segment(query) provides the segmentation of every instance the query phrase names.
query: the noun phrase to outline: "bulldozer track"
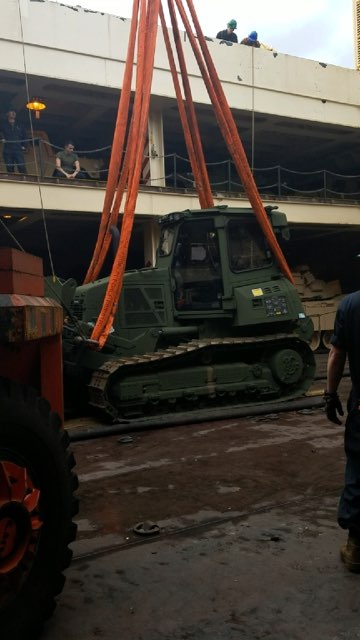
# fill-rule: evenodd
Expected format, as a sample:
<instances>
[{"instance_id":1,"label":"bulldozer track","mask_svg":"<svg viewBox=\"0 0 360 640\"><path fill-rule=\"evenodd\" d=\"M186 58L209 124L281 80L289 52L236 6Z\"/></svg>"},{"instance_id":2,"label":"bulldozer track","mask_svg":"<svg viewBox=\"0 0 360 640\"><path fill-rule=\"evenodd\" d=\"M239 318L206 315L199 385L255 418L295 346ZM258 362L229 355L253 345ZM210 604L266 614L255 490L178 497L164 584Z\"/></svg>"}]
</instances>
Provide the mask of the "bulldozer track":
<instances>
[{"instance_id":1,"label":"bulldozer track","mask_svg":"<svg viewBox=\"0 0 360 640\"><path fill-rule=\"evenodd\" d=\"M315 356L317 372L312 386L304 397L298 399L282 400L267 403L255 404L235 404L227 406L209 407L205 409L197 409L192 411L176 412L154 416L149 416L137 419L123 419L111 424L98 423L87 426L69 425L67 428L71 441L76 442L115 435L124 434L151 429L159 429L177 426L186 426L190 424L206 421L214 421L224 419L263 415L293 411L312 411L324 407L323 394L326 384L326 373L327 353L317 353ZM349 380L348 364L346 365L343 378Z\"/></svg>"},{"instance_id":2,"label":"bulldozer track","mask_svg":"<svg viewBox=\"0 0 360 640\"><path fill-rule=\"evenodd\" d=\"M269 347L288 340L301 346L305 344L296 334L281 333L275 336L269 335L254 337L233 337L200 339L194 340L154 352L142 355L136 355L126 358L112 358L103 363L92 375L88 388L90 404L117 418L119 417L108 398L107 393L111 377L118 373L127 375L127 370L131 373L135 373L135 367L140 371L143 367L156 367L166 364L170 368L173 363L179 364L191 355L196 355L204 353L206 349L217 349L232 347L240 347L254 345ZM209 381L209 392L215 393L215 381ZM289 394L288 398L293 397Z\"/></svg>"}]
</instances>

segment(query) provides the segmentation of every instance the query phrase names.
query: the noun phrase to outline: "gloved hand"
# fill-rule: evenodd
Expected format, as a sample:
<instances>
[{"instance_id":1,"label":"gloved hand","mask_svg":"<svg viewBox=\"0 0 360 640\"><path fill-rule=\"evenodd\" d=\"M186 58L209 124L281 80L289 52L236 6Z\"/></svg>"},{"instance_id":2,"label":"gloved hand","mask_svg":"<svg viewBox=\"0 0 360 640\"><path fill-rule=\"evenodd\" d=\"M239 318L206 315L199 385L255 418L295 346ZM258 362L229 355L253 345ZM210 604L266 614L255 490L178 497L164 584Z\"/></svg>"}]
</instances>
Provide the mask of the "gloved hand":
<instances>
[{"instance_id":1,"label":"gloved hand","mask_svg":"<svg viewBox=\"0 0 360 640\"><path fill-rule=\"evenodd\" d=\"M325 408L325 412L328 420L338 425L342 424L337 415L343 416L344 414L341 402L337 393L337 392L330 393L325 391L324 394Z\"/></svg>"}]
</instances>

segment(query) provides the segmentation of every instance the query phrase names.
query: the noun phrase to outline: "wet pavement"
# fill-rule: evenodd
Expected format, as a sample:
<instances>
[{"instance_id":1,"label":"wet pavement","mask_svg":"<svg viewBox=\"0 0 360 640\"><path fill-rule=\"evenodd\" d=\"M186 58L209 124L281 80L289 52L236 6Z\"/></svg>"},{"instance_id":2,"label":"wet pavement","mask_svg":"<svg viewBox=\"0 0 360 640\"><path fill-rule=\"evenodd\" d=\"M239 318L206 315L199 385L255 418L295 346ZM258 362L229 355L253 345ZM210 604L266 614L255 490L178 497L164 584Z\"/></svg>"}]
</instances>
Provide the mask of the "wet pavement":
<instances>
[{"instance_id":1,"label":"wet pavement","mask_svg":"<svg viewBox=\"0 0 360 640\"><path fill-rule=\"evenodd\" d=\"M189 425L80 442L74 445L80 484L79 536L74 546L75 559L67 575L67 582L54 618L47 625L43 640L89 640L100 638L107 640L204 640L256 639L287 640L355 640L360 637L360 577L347 572L339 560L339 547L346 535L336 524L337 499L342 486L344 459L342 444L343 427L332 425L325 420L322 410L316 409Z\"/></svg>"}]
</instances>

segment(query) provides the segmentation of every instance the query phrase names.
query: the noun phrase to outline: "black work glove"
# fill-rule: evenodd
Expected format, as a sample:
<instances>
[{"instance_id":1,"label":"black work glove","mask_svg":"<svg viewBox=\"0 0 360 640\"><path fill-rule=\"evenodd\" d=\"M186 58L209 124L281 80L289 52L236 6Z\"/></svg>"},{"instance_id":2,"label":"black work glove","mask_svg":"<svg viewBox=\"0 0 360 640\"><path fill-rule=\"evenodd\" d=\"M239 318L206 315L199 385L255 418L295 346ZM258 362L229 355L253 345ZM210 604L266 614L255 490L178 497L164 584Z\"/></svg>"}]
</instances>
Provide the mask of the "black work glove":
<instances>
[{"instance_id":1,"label":"black work glove","mask_svg":"<svg viewBox=\"0 0 360 640\"><path fill-rule=\"evenodd\" d=\"M344 414L341 402L337 393L337 392L330 393L325 391L324 395L325 407L325 412L328 420L338 425L342 424L337 415L343 416Z\"/></svg>"}]
</instances>

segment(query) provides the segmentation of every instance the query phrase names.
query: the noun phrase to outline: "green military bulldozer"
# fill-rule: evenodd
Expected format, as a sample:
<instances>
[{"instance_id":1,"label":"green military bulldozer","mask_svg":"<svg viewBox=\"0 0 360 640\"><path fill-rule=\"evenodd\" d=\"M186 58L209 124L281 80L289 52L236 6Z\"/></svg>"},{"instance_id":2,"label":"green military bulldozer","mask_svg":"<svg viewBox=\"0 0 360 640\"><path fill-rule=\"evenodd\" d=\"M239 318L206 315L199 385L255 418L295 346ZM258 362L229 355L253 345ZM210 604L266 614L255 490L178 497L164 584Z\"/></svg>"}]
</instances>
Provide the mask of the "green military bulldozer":
<instances>
[{"instance_id":1,"label":"green military bulldozer","mask_svg":"<svg viewBox=\"0 0 360 640\"><path fill-rule=\"evenodd\" d=\"M315 369L314 357L308 343L313 331L312 322L305 316L299 295L292 283L283 275L268 246L251 208L219 207L210 209L170 213L160 219L160 238L155 267L126 272L117 314L109 337L102 351L93 350L90 338L92 329L101 309L108 281L107 277L76 288L73 281L63 285L61 294L66 303L68 317L63 336L65 385L75 399L85 401L114 419L137 417L156 412L163 413L227 403L263 403L267 401L291 399L303 395L312 383ZM286 215L269 206L265 211L278 239L289 237Z\"/></svg>"}]
</instances>

